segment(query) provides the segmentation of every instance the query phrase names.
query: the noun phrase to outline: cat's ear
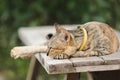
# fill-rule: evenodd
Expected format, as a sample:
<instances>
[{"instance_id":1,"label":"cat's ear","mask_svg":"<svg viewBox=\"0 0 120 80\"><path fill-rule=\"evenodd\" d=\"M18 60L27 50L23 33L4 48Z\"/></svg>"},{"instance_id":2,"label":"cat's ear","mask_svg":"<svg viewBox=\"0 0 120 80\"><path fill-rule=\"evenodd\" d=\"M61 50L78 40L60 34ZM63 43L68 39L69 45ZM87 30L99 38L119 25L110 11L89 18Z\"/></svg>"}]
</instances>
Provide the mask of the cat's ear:
<instances>
[{"instance_id":1,"label":"cat's ear","mask_svg":"<svg viewBox=\"0 0 120 80\"><path fill-rule=\"evenodd\" d=\"M68 42L69 45L73 45L74 43L74 39L72 38L74 38L72 34L67 30L59 25L60 24L55 23L55 28L57 33L61 33L61 40L67 42Z\"/></svg>"},{"instance_id":2,"label":"cat's ear","mask_svg":"<svg viewBox=\"0 0 120 80\"><path fill-rule=\"evenodd\" d=\"M74 44L74 39L73 35L69 32L67 31L68 32L64 31L60 34L62 34L61 39L66 42L67 42L69 46L75 45Z\"/></svg>"},{"instance_id":3,"label":"cat's ear","mask_svg":"<svg viewBox=\"0 0 120 80\"><path fill-rule=\"evenodd\" d=\"M68 42L70 46L73 46L75 43L74 38L72 34L69 34L69 37Z\"/></svg>"},{"instance_id":4,"label":"cat's ear","mask_svg":"<svg viewBox=\"0 0 120 80\"><path fill-rule=\"evenodd\" d=\"M56 31L56 32L60 33L61 32L66 32L68 31L59 25L61 24L56 23L54 24Z\"/></svg>"}]
</instances>

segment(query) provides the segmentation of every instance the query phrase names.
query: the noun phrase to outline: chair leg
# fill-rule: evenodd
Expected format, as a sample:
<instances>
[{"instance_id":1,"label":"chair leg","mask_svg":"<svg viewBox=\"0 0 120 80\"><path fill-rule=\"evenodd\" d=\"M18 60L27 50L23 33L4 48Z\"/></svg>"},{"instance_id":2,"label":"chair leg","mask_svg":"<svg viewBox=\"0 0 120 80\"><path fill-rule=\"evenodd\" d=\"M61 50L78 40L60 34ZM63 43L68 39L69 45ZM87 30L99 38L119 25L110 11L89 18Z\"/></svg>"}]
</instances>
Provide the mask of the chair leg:
<instances>
[{"instance_id":1,"label":"chair leg","mask_svg":"<svg viewBox=\"0 0 120 80\"><path fill-rule=\"evenodd\" d=\"M27 76L26 79L27 80L36 80L38 74L39 64L39 63L35 57L32 57L30 63Z\"/></svg>"},{"instance_id":2,"label":"chair leg","mask_svg":"<svg viewBox=\"0 0 120 80\"><path fill-rule=\"evenodd\" d=\"M80 73L68 73L67 76L67 80L80 80Z\"/></svg>"},{"instance_id":3,"label":"chair leg","mask_svg":"<svg viewBox=\"0 0 120 80\"><path fill-rule=\"evenodd\" d=\"M116 80L114 79L120 80L120 70L116 70L114 71L105 71L95 72L91 72L91 74L93 78L93 80Z\"/></svg>"}]
</instances>

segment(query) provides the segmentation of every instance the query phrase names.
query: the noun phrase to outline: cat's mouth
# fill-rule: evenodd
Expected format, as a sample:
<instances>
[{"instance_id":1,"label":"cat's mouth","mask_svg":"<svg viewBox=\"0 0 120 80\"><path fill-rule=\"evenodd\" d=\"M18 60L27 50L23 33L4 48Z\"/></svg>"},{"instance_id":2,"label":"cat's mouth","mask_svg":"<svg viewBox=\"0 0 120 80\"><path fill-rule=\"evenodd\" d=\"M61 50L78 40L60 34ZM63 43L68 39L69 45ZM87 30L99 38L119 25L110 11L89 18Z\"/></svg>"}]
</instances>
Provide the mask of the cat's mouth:
<instances>
[{"instance_id":1,"label":"cat's mouth","mask_svg":"<svg viewBox=\"0 0 120 80\"><path fill-rule=\"evenodd\" d=\"M49 56L51 54L58 54L63 52L64 50L65 49L54 48L50 47L47 52L47 56Z\"/></svg>"}]
</instances>

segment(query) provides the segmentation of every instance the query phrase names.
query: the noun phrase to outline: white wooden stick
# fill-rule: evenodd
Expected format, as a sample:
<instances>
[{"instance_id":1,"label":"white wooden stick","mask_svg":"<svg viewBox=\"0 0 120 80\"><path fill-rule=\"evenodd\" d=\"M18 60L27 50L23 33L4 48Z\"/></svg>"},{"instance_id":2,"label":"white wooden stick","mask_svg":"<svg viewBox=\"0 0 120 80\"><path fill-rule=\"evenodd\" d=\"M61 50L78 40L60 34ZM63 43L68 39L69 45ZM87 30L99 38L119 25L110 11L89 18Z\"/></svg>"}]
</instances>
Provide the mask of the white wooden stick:
<instances>
[{"instance_id":1,"label":"white wooden stick","mask_svg":"<svg viewBox=\"0 0 120 80\"><path fill-rule=\"evenodd\" d=\"M23 58L27 58L32 56L36 54L37 53L43 53L47 52L48 47L44 45L40 46L26 46L14 47L11 51L11 58L12 56L15 60L16 59L20 57Z\"/></svg>"}]
</instances>

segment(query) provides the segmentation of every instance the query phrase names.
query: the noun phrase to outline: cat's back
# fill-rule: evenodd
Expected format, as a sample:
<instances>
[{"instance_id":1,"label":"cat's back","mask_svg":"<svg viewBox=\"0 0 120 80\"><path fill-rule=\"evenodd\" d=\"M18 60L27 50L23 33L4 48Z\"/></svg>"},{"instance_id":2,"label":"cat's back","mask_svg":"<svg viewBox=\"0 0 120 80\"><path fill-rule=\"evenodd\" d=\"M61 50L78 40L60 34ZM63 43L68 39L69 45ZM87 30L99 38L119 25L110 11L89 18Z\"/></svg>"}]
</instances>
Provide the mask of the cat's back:
<instances>
[{"instance_id":1,"label":"cat's back","mask_svg":"<svg viewBox=\"0 0 120 80\"><path fill-rule=\"evenodd\" d=\"M116 51L118 49L119 45L119 40L114 30L108 25L104 23L98 22L96 22L92 21L94 22L89 22L83 25L90 33L92 29L93 31L93 29L97 31L94 31L94 34L98 34L97 33L100 35L104 35L104 36L108 37L111 42L113 47L113 51Z\"/></svg>"}]
</instances>

